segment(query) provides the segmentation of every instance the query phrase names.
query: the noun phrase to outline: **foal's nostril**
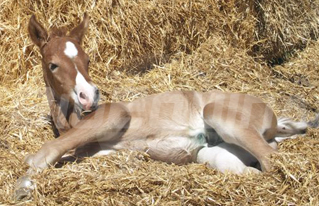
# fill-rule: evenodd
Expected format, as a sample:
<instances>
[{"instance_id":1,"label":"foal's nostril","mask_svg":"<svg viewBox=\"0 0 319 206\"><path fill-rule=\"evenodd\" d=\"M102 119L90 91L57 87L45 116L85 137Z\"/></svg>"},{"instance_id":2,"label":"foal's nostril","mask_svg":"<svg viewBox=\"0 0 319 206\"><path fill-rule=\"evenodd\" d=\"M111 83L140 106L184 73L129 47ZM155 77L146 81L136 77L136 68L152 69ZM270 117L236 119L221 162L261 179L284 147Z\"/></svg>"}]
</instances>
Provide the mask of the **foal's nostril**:
<instances>
[{"instance_id":1,"label":"foal's nostril","mask_svg":"<svg viewBox=\"0 0 319 206\"><path fill-rule=\"evenodd\" d=\"M99 96L99 89L96 89L95 94L95 95Z\"/></svg>"},{"instance_id":2,"label":"foal's nostril","mask_svg":"<svg viewBox=\"0 0 319 206\"><path fill-rule=\"evenodd\" d=\"M82 99L86 100L87 98L87 96L82 92L80 92L79 97Z\"/></svg>"}]
</instances>

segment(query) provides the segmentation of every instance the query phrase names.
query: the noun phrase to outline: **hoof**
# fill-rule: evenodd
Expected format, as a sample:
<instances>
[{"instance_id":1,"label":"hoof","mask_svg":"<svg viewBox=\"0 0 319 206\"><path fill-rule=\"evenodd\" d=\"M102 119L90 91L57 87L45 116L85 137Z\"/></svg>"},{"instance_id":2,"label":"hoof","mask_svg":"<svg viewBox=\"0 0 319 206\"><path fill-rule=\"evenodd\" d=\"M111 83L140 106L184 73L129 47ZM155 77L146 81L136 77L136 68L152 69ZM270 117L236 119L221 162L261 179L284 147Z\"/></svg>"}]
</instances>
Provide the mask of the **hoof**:
<instances>
[{"instance_id":1,"label":"hoof","mask_svg":"<svg viewBox=\"0 0 319 206\"><path fill-rule=\"evenodd\" d=\"M34 188L34 185L30 178L28 176L24 176L20 178L19 178L15 186L15 190L14 199L17 201L19 201L23 199L30 199L31 197L32 192Z\"/></svg>"}]
</instances>

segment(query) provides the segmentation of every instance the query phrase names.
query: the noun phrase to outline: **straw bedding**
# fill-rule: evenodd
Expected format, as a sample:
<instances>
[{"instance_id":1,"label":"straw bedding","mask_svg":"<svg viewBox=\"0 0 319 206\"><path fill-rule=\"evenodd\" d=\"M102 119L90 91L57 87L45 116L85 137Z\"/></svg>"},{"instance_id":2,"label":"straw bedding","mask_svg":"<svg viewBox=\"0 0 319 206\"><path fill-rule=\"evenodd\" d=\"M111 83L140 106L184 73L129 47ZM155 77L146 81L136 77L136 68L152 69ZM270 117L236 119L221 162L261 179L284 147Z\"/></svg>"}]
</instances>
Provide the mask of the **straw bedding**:
<instances>
[{"instance_id":1,"label":"straw bedding","mask_svg":"<svg viewBox=\"0 0 319 206\"><path fill-rule=\"evenodd\" d=\"M45 141L54 138L47 116L49 112L43 83L39 51L28 38L26 27L31 14L35 14L46 28L61 26L69 29L75 26L86 10L91 17L91 24L83 46L91 58L91 76L102 92L102 102L131 100L151 94L174 90L189 90L208 91L213 89L254 94L268 102L278 116L288 116L296 119L309 120L318 112L319 58L318 28L319 24L318 0L245 1L184 1L180 0L170 1L159 0L143 1L118 0L114 1L22 1L6 0L0 2L0 157L0 204L43 205L102 205L269 205L319 205L319 146L318 129L310 129L306 135L281 143L279 149L281 155L272 157L274 171L257 175L240 176L229 174L223 174L199 164L179 166L153 161L144 153L124 151L105 157L88 158L79 163L71 163L58 168L50 168L32 177L37 185L30 200L15 202L13 198L14 183L28 168L23 162L24 155L36 152Z\"/></svg>"}]
</instances>

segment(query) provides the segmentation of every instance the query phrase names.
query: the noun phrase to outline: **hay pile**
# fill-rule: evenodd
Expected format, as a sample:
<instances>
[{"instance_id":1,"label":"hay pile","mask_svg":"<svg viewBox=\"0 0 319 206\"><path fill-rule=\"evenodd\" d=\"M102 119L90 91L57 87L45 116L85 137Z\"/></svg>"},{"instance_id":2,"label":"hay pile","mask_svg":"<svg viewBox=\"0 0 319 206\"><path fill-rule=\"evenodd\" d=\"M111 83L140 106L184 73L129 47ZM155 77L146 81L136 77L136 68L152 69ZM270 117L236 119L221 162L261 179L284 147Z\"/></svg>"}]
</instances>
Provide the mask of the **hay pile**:
<instances>
[{"instance_id":1,"label":"hay pile","mask_svg":"<svg viewBox=\"0 0 319 206\"><path fill-rule=\"evenodd\" d=\"M113 1L74 1L66 3L62 1L20 1L9 0L0 2L0 157L1 161L0 176L0 204L13 204L13 186L18 177L22 176L28 167L21 162L25 155L37 151L45 141L54 138L47 117L49 110L44 92L39 51L31 42L28 36L26 27L31 14L35 13L46 28L57 26L73 27L86 10L91 17L91 25L84 42L84 47L91 58L91 75L102 92L102 101L132 100L150 94L174 90L193 90L206 91L214 89L249 93L262 98L272 107L279 116L287 116L299 119L310 119L318 109L319 91L319 42L317 42L319 25L318 0L310 1L239 1L232 0L226 1L166 1L162 0L142 1L119 0ZM319 205L318 189L319 181L319 146L318 129L311 129L305 136L279 144L282 155L273 158L275 167L273 172L249 176L223 175L202 165L196 164L177 166L151 160L148 156L142 153L125 151L106 157L89 158L80 163L66 165L61 168L51 168L34 176L37 186L32 199L20 204L35 205L78 204L109 205L241 205L245 204L260 205ZM277 66L273 63L284 63Z\"/></svg>"}]
</instances>

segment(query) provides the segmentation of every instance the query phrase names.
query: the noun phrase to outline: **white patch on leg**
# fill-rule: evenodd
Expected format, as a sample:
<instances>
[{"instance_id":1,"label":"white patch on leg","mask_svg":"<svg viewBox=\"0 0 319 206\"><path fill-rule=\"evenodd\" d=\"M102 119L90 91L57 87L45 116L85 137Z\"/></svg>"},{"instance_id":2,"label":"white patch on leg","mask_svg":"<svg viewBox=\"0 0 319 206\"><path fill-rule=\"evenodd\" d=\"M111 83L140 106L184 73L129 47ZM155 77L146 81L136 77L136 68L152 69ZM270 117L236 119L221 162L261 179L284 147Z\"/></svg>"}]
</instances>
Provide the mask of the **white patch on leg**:
<instances>
[{"instance_id":1,"label":"white patch on leg","mask_svg":"<svg viewBox=\"0 0 319 206\"><path fill-rule=\"evenodd\" d=\"M67 43L66 41L66 47L64 51L65 55L69 57L69 58L73 58L77 56L78 52L78 51L73 43L68 41Z\"/></svg>"},{"instance_id":2,"label":"white patch on leg","mask_svg":"<svg viewBox=\"0 0 319 206\"><path fill-rule=\"evenodd\" d=\"M101 150L92 156L95 156L93 157L100 156L104 156L112 154L113 153L117 151L113 150Z\"/></svg>"},{"instance_id":3,"label":"white patch on leg","mask_svg":"<svg viewBox=\"0 0 319 206\"><path fill-rule=\"evenodd\" d=\"M229 172L236 174L240 174L244 173L247 166L257 161L250 153L236 145L224 143L219 144L219 145L211 147L204 147L200 149L197 155L197 163L208 163L209 167L216 169L224 173Z\"/></svg>"},{"instance_id":4,"label":"white patch on leg","mask_svg":"<svg viewBox=\"0 0 319 206\"><path fill-rule=\"evenodd\" d=\"M30 198L33 190L35 189L35 182L34 184L28 175L26 176L20 177L17 181L15 185L15 199L17 200L21 200L27 197L28 198Z\"/></svg>"}]
</instances>

